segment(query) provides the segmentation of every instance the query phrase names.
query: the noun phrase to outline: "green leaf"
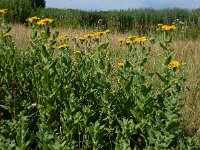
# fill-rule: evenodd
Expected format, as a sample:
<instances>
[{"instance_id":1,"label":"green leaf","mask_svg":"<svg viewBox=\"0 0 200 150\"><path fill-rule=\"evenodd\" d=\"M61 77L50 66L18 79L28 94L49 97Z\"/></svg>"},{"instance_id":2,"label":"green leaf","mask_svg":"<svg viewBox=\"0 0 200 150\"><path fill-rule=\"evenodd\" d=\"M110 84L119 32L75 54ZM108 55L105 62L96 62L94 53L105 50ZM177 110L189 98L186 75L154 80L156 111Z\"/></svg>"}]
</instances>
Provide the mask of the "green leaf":
<instances>
[{"instance_id":1,"label":"green leaf","mask_svg":"<svg viewBox=\"0 0 200 150\"><path fill-rule=\"evenodd\" d=\"M170 61L171 63L172 58L171 54L170 56L165 58L164 66L165 64L165 66L169 65Z\"/></svg>"},{"instance_id":2,"label":"green leaf","mask_svg":"<svg viewBox=\"0 0 200 150\"><path fill-rule=\"evenodd\" d=\"M45 70L53 69L57 63L57 59L55 60L49 65L45 66Z\"/></svg>"},{"instance_id":3,"label":"green leaf","mask_svg":"<svg viewBox=\"0 0 200 150\"><path fill-rule=\"evenodd\" d=\"M168 80L165 79L160 73L156 72L156 74L159 78L160 80L166 84L168 84Z\"/></svg>"},{"instance_id":4,"label":"green leaf","mask_svg":"<svg viewBox=\"0 0 200 150\"><path fill-rule=\"evenodd\" d=\"M147 58L145 57L140 64L140 66L143 66L141 67L145 66L146 62L147 64Z\"/></svg>"},{"instance_id":5,"label":"green leaf","mask_svg":"<svg viewBox=\"0 0 200 150\"><path fill-rule=\"evenodd\" d=\"M160 42L160 46L165 50L167 50L169 49L165 46L163 46L165 45Z\"/></svg>"}]
</instances>

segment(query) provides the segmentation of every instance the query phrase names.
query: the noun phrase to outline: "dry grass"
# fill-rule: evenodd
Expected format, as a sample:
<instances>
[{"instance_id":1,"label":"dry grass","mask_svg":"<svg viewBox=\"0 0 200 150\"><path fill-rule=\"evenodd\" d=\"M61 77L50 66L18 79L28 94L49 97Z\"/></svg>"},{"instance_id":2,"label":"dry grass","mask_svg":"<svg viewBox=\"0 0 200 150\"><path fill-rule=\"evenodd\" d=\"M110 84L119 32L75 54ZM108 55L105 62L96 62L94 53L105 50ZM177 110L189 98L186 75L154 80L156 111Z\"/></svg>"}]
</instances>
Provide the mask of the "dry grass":
<instances>
[{"instance_id":1,"label":"dry grass","mask_svg":"<svg viewBox=\"0 0 200 150\"><path fill-rule=\"evenodd\" d=\"M200 66L199 62L200 60L200 38L199 40L192 41L194 40L177 41L173 42L173 46L175 51L175 55L176 59L183 63L187 64L183 72L182 72L187 79L186 85L185 85L183 94L184 98L185 110L183 119L183 123L188 133L189 134L198 138L199 143L200 141L200 109L198 109L198 106L200 106ZM29 28L22 25L21 25L16 24L12 26L11 34L12 33L15 40L16 46L20 47L22 49L26 49L28 45L28 42L30 38L30 34L31 30ZM113 43L111 49L113 51L115 51L114 57L119 60L125 56L125 53L120 51L119 44L115 42L117 38L122 37L127 37L128 35L116 33L113 33L110 37L110 41ZM71 37L78 37L86 33L91 32L95 32L91 30L81 30L83 29L78 30L59 28L57 28L52 30L57 30L59 31L61 35L68 35ZM158 54L161 49L159 48L158 44L155 44L152 49L152 55L154 59L151 59L151 63L155 63Z\"/></svg>"}]
</instances>

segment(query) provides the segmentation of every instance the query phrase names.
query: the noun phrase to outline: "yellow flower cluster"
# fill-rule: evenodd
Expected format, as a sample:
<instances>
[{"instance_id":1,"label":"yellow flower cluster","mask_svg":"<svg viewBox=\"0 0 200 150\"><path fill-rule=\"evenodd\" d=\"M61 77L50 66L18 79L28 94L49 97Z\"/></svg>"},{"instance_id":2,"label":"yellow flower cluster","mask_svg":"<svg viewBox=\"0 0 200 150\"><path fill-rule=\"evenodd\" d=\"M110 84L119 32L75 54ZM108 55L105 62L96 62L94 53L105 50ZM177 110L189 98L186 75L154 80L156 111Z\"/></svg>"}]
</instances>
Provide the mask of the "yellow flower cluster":
<instances>
[{"instance_id":1,"label":"yellow flower cluster","mask_svg":"<svg viewBox=\"0 0 200 150\"><path fill-rule=\"evenodd\" d=\"M122 44L123 43L128 46L132 44L134 43L132 42L143 42L147 40L147 37L140 37L134 36L130 36L128 37L129 41L128 39L127 42L125 38L119 38L116 40Z\"/></svg>"},{"instance_id":2,"label":"yellow flower cluster","mask_svg":"<svg viewBox=\"0 0 200 150\"><path fill-rule=\"evenodd\" d=\"M174 25L168 25L158 24L158 30L161 29L161 31L169 31L177 29L178 28Z\"/></svg>"},{"instance_id":3,"label":"yellow flower cluster","mask_svg":"<svg viewBox=\"0 0 200 150\"><path fill-rule=\"evenodd\" d=\"M26 21L31 23L40 19L39 17L35 16L33 17L29 17L31 18L26 19Z\"/></svg>"},{"instance_id":4,"label":"yellow flower cluster","mask_svg":"<svg viewBox=\"0 0 200 150\"><path fill-rule=\"evenodd\" d=\"M106 34L110 33L110 31L108 30L103 32L90 33L84 34L84 35L79 37L79 39L78 37L79 41L84 42L88 40L91 42L91 40L95 42L97 42ZM71 40L76 41L76 39L74 38Z\"/></svg>"},{"instance_id":5,"label":"yellow flower cluster","mask_svg":"<svg viewBox=\"0 0 200 150\"><path fill-rule=\"evenodd\" d=\"M43 26L47 24L51 24L53 21L54 20L50 18L46 18L41 20L40 20L36 23L39 25L43 25Z\"/></svg>"},{"instance_id":6,"label":"yellow flower cluster","mask_svg":"<svg viewBox=\"0 0 200 150\"><path fill-rule=\"evenodd\" d=\"M5 14L9 11L7 9L0 9L0 14Z\"/></svg>"}]
</instances>

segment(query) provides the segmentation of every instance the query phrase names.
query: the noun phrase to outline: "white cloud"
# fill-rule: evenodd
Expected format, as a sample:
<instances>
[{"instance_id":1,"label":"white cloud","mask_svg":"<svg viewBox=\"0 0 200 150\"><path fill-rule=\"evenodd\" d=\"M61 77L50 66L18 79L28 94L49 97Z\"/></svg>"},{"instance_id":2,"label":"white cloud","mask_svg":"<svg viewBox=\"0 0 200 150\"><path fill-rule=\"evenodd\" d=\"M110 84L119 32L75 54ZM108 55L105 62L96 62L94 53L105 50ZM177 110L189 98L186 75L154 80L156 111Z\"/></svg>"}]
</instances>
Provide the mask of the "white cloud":
<instances>
[{"instance_id":1,"label":"white cloud","mask_svg":"<svg viewBox=\"0 0 200 150\"><path fill-rule=\"evenodd\" d=\"M87 9L92 10L90 9L99 10L118 9L138 8L143 8L147 7L160 8L177 7L186 8L196 8L200 7L200 0L156 0L112 0L46 0L46 5L47 7L64 8L70 8L83 9Z\"/></svg>"}]
</instances>

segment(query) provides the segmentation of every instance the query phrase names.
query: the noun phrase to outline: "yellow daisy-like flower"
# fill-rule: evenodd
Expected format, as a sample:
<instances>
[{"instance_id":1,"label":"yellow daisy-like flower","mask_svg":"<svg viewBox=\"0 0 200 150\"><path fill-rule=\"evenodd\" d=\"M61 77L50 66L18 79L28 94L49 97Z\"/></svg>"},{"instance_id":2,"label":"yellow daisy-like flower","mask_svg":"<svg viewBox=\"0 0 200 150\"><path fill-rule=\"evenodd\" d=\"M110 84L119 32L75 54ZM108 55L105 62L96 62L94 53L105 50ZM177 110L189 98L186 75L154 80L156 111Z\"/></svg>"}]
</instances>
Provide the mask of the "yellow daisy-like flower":
<instances>
[{"instance_id":1,"label":"yellow daisy-like flower","mask_svg":"<svg viewBox=\"0 0 200 150\"><path fill-rule=\"evenodd\" d=\"M66 40L67 36L60 36L59 35L58 40L62 41Z\"/></svg>"},{"instance_id":2,"label":"yellow daisy-like flower","mask_svg":"<svg viewBox=\"0 0 200 150\"><path fill-rule=\"evenodd\" d=\"M82 43L83 42L86 40L84 37L79 37L79 39Z\"/></svg>"},{"instance_id":3,"label":"yellow daisy-like flower","mask_svg":"<svg viewBox=\"0 0 200 150\"><path fill-rule=\"evenodd\" d=\"M8 10L6 9L0 9L0 14L7 14Z\"/></svg>"},{"instance_id":4,"label":"yellow daisy-like flower","mask_svg":"<svg viewBox=\"0 0 200 150\"><path fill-rule=\"evenodd\" d=\"M38 25L42 25L51 24L53 21L54 20L50 18L46 18L41 20L40 19L37 23Z\"/></svg>"},{"instance_id":5,"label":"yellow daisy-like flower","mask_svg":"<svg viewBox=\"0 0 200 150\"><path fill-rule=\"evenodd\" d=\"M136 36L135 41L139 42L143 42L147 40L147 38L145 37L137 37Z\"/></svg>"},{"instance_id":6,"label":"yellow daisy-like flower","mask_svg":"<svg viewBox=\"0 0 200 150\"><path fill-rule=\"evenodd\" d=\"M69 45L63 44L59 46L58 49L64 49L69 48Z\"/></svg>"},{"instance_id":7,"label":"yellow daisy-like flower","mask_svg":"<svg viewBox=\"0 0 200 150\"><path fill-rule=\"evenodd\" d=\"M94 36L94 34L85 34L84 37L86 38L90 38Z\"/></svg>"},{"instance_id":8,"label":"yellow daisy-like flower","mask_svg":"<svg viewBox=\"0 0 200 150\"><path fill-rule=\"evenodd\" d=\"M180 65L179 61L171 61L169 65L168 66L169 69L178 68L180 67Z\"/></svg>"},{"instance_id":9,"label":"yellow daisy-like flower","mask_svg":"<svg viewBox=\"0 0 200 150\"><path fill-rule=\"evenodd\" d=\"M124 61L120 61L122 62L117 63L118 68L119 67L123 67L125 65Z\"/></svg>"},{"instance_id":10,"label":"yellow daisy-like flower","mask_svg":"<svg viewBox=\"0 0 200 150\"><path fill-rule=\"evenodd\" d=\"M125 45L129 46L130 45L132 44L132 41L125 41L125 43L124 41Z\"/></svg>"},{"instance_id":11,"label":"yellow daisy-like flower","mask_svg":"<svg viewBox=\"0 0 200 150\"><path fill-rule=\"evenodd\" d=\"M174 25L172 25L171 28L173 30L177 29L178 28Z\"/></svg>"},{"instance_id":12,"label":"yellow daisy-like flower","mask_svg":"<svg viewBox=\"0 0 200 150\"><path fill-rule=\"evenodd\" d=\"M171 26L167 25L163 25L161 28L162 31L168 31L177 29L177 27L173 25Z\"/></svg>"},{"instance_id":13,"label":"yellow daisy-like flower","mask_svg":"<svg viewBox=\"0 0 200 150\"><path fill-rule=\"evenodd\" d=\"M46 25L47 23L43 20L41 20L36 23L39 25Z\"/></svg>"},{"instance_id":14,"label":"yellow daisy-like flower","mask_svg":"<svg viewBox=\"0 0 200 150\"><path fill-rule=\"evenodd\" d=\"M31 23L40 19L39 17L35 16L33 17L29 17L31 18L26 19L26 21Z\"/></svg>"},{"instance_id":15,"label":"yellow daisy-like flower","mask_svg":"<svg viewBox=\"0 0 200 150\"><path fill-rule=\"evenodd\" d=\"M5 33L4 35L3 33L3 37L11 37L13 36L9 33Z\"/></svg>"},{"instance_id":16,"label":"yellow daisy-like flower","mask_svg":"<svg viewBox=\"0 0 200 150\"><path fill-rule=\"evenodd\" d=\"M46 19L42 19L45 21L49 24L53 22L53 19L49 18L44 18Z\"/></svg>"},{"instance_id":17,"label":"yellow daisy-like flower","mask_svg":"<svg viewBox=\"0 0 200 150\"><path fill-rule=\"evenodd\" d=\"M74 50L73 53L76 54L81 54L81 51L79 50Z\"/></svg>"},{"instance_id":18,"label":"yellow daisy-like flower","mask_svg":"<svg viewBox=\"0 0 200 150\"><path fill-rule=\"evenodd\" d=\"M128 37L128 39L133 40L137 37L136 36L132 36L132 35Z\"/></svg>"},{"instance_id":19,"label":"yellow daisy-like flower","mask_svg":"<svg viewBox=\"0 0 200 150\"><path fill-rule=\"evenodd\" d=\"M125 40L124 38L123 38L118 38L117 41L121 43L126 41Z\"/></svg>"},{"instance_id":20,"label":"yellow daisy-like flower","mask_svg":"<svg viewBox=\"0 0 200 150\"><path fill-rule=\"evenodd\" d=\"M99 41L99 37L94 37L92 40L96 42Z\"/></svg>"},{"instance_id":21,"label":"yellow daisy-like flower","mask_svg":"<svg viewBox=\"0 0 200 150\"><path fill-rule=\"evenodd\" d=\"M100 37L106 34L106 32L97 32L94 34Z\"/></svg>"}]
</instances>

